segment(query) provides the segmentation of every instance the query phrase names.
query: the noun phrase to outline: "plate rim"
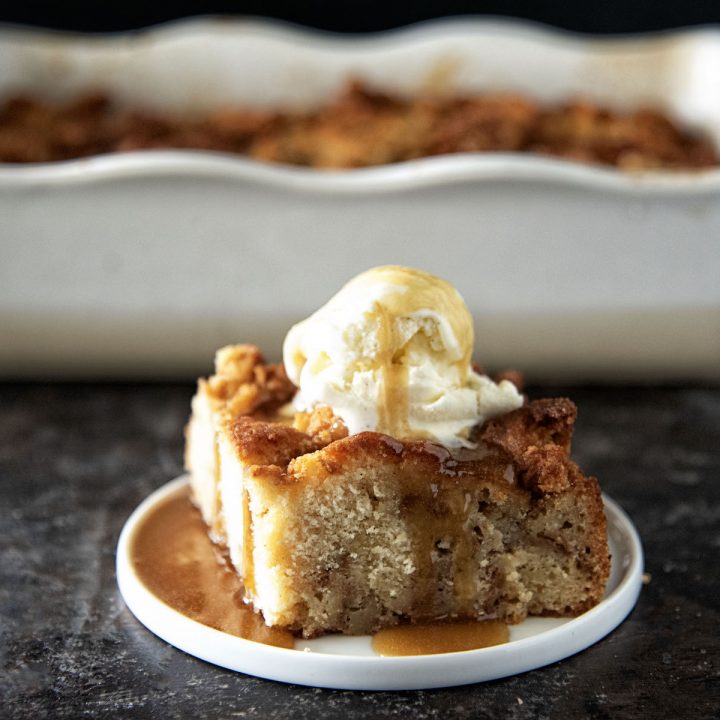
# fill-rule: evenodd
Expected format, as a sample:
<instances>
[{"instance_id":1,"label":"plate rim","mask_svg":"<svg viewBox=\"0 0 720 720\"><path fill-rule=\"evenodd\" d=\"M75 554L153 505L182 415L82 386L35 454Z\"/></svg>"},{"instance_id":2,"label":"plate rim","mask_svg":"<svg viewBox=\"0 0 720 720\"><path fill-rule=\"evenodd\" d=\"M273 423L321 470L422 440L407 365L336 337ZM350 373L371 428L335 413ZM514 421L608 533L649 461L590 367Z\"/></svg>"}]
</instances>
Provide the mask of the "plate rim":
<instances>
[{"instance_id":1,"label":"plate rim","mask_svg":"<svg viewBox=\"0 0 720 720\"><path fill-rule=\"evenodd\" d=\"M630 558L616 587L597 605L581 615L549 630L493 647L435 655L392 657L346 655L316 651L300 651L266 645L234 636L204 625L183 615L155 596L135 574L129 556L130 545L134 532L147 513L159 503L188 484L190 476L183 474L157 488L138 505L126 521L119 536L116 553L116 577L121 596L133 616L149 631L183 652L224 668L266 679L309 686L350 690L412 690L456 686L497 679L539 668L578 653L603 638L623 622L636 604L642 584L643 556L641 540L631 520L617 503L603 494L608 523L621 533Z\"/></svg>"}]
</instances>

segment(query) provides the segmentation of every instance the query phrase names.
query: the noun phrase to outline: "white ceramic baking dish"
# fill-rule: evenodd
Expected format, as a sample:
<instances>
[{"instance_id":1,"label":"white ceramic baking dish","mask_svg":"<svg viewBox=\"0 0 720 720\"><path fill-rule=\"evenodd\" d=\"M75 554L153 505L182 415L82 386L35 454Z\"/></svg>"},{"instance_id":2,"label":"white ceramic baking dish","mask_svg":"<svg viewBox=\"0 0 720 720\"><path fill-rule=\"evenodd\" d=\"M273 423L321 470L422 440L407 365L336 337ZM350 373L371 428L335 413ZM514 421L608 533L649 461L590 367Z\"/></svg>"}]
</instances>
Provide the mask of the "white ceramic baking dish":
<instances>
[{"instance_id":1,"label":"white ceramic baking dish","mask_svg":"<svg viewBox=\"0 0 720 720\"><path fill-rule=\"evenodd\" d=\"M376 264L403 263L433 271L458 285L476 318L478 360L491 367L522 366L533 378L720 378L720 172L632 174L540 157L496 154L442 156L372 169L331 172L272 166L220 154L174 151L133 153L35 166L0 165L0 373L5 376L53 375L172 376L207 370L215 347L234 341L255 341L276 358L287 327L316 308L353 274ZM0 96L21 89L49 97L65 97L99 86L126 103L181 111L231 103L305 106L323 102L351 73L392 91L413 92L429 86L455 91L511 90L550 102L580 96L621 108L651 103L720 140L720 31L705 28L645 38L590 39L512 22L473 20L444 21L368 37L339 37L256 21L201 20L182 22L130 35L85 37L13 28L0 29Z\"/></svg>"}]
</instances>

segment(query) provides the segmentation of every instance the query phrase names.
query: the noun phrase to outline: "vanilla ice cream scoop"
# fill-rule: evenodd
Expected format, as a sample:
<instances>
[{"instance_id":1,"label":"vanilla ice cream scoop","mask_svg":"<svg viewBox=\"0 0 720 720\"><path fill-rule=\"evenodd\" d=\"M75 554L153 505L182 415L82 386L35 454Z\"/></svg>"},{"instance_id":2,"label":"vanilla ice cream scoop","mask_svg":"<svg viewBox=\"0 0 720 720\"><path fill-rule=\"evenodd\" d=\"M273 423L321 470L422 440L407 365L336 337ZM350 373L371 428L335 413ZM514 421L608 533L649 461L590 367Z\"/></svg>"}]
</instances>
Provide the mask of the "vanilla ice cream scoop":
<instances>
[{"instance_id":1,"label":"vanilla ice cream scoop","mask_svg":"<svg viewBox=\"0 0 720 720\"><path fill-rule=\"evenodd\" d=\"M344 422L351 434L367 430L382 432L400 438L416 437L432 439L448 446L469 446L469 433L473 426L491 417L513 410L522 404L522 397L512 383L506 381L496 384L489 378L473 371L470 364L474 341L472 318L461 296L451 284L428 273L400 266L383 266L366 271L350 281L325 305L308 318L291 328L284 342L284 362L288 376L299 388L295 403L298 410L308 410L319 404L329 405Z\"/></svg>"}]
</instances>

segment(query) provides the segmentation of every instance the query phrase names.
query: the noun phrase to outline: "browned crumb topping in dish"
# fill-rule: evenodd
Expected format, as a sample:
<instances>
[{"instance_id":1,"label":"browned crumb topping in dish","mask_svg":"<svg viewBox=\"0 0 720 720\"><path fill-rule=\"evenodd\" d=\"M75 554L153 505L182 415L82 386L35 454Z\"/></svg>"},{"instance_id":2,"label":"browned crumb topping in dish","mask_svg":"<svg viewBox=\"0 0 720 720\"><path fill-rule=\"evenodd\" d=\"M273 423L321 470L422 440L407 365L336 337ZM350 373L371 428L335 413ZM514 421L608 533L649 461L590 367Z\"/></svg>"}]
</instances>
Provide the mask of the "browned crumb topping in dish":
<instances>
[{"instance_id":1,"label":"browned crumb topping in dish","mask_svg":"<svg viewBox=\"0 0 720 720\"><path fill-rule=\"evenodd\" d=\"M195 149L240 154L262 161L324 169L344 169L387 164L441 154L469 152L506 152L533 153L632 170L682 170L706 168L720 164L718 153L710 140L683 129L666 114L650 108L621 113L581 99L557 106L543 106L529 98L510 94L484 94L448 97L428 94L405 97L379 92L358 81L350 81L334 100L309 112L228 107L194 116L120 108L105 94L88 94L71 101L55 103L17 94L0 104L0 162L15 163L52 162L107 153L152 149Z\"/></svg>"}]
</instances>

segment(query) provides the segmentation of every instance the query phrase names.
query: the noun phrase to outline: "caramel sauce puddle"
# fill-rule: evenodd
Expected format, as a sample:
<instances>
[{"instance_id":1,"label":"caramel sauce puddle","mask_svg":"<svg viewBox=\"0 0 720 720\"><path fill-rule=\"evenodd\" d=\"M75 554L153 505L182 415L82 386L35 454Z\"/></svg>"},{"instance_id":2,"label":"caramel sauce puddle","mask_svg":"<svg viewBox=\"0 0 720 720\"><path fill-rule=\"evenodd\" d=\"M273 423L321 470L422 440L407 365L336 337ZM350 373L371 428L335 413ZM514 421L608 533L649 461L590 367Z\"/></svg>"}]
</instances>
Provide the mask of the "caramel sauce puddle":
<instances>
[{"instance_id":1,"label":"caramel sauce puddle","mask_svg":"<svg viewBox=\"0 0 720 720\"><path fill-rule=\"evenodd\" d=\"M406 625L382 629L373 636L372 646L375 652L383 656L401 656L439 654L478 649L506 643L509 639L509 629L505 623L495 620Z\"/></svg>"},{"instance_id":2,"label":"caramel sauce puddle","mask_svg":"<svg viewBox=\"0 0 720 720\"><path fill-rule=\"evenodd\" d=\"M269 645L290 649L295 648L295 638L288 630L266 625L262 616L243 602L243 586L225 554L209 540L207 529L198 511L190 502L188 489L183 489L162 502L145 517L134 533L131 544L131 560L138 577L154 595L178 612L202 624L235 636ZM372 644L374 651L383 656L400 656L443 653L482 648L507 642L509 634L507 625L498 621L481 621L398 626L381 630L373 636Z\"/></svg>"},{"instance_id":3,"label":"caramel sauce puddle","mask_svg":"<svg viewBox=\"0 0 720 720\"><path fill-rule=\"evenodd\" d=\"M190 503L188 490L184 490L164 501L146 516L134 534L131 546L132 562L139 578L152 593L178 612L202 624L232 635L257 642L290 649L294 648L295 638L285 629L266 626L263 617L243 601L243 585L228 560L209 539L206 527L197 509Z\"/></svg>"}]
</instances>

